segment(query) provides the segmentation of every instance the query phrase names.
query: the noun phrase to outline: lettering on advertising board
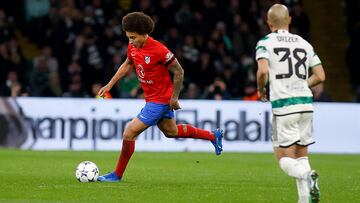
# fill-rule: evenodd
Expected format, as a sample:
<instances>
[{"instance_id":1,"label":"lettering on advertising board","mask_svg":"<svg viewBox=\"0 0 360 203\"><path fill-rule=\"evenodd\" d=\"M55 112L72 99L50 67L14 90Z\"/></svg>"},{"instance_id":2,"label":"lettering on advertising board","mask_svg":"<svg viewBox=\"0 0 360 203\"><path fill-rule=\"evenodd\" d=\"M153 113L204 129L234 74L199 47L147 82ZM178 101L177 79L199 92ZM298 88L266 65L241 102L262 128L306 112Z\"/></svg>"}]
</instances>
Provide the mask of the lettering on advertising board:
<instances>
[{"instance_id":1,"label":"lettering on advertising board","mask_svg":"<svg viewBox=\"0 0 360 203\"><path fill-rule=\"evenodd\" d=\"M97 149L97 143L105 141L118 140L122 140L122 135L126 126L131 120L133 115L126 115L118 114L118 118L115 119L96 114L96 110L93 109L91 114L85 117L75 117L59 116L53 117L49 116L39 117L26 116L26 120L30 127L32 142L29 148L36 148L37 144L44 140L48 141L53 140L57 142L66 142L66 148L74 150L76 142L83 141L90 141L88 149ZM224 141L231 142L271 142L270 122L269 124L270 112L266 111L262 114L263 116L256 119L249 117L247 111L243 110L239 110L236 118L229 118L219 109L213 111L213 116L204 118L200 113L198 109L186 110L177 111L176 115L178 123L189 123L199 128L208 129L213 129L220 127L225 130ZM153 126L148 129L137 138L145 141L160 141L165 138L157 127ZM185 139L176 139L181 143Z\"/></svg>"}]
</instances>

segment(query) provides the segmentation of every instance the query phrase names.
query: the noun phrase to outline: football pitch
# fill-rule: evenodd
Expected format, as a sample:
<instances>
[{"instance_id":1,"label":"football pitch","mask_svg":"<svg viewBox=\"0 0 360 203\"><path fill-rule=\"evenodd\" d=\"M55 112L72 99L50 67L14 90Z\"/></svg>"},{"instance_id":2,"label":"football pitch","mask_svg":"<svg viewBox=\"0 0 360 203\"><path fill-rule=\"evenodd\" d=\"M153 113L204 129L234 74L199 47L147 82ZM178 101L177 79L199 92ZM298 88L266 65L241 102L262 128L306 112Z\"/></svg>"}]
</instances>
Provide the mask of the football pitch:
<instances>
[{"instance_id":1,"label":"football pitch","mask_svg":"<svg viewBox=\"0 0 360 203\"><path fill-rule=\"evenodd\" d=\"M135 152L129 164L123 181L119 183L81 183L77 181L74 174L77 164L85 160L94 161L98 166L102 174L113 170L119 152L40 151L26 151L6 149L0 149L0 202L138 202L164 202L168 203L185 202L207 202L272 203L297 203L297 195L295 181L284 174L278 167L272 153L224 153L218 157L211 153L165 153ZM320 175L319 184L321 191L321 202L328 203L349 203L360 202L360 155L345 155L315 154L310 156L313 168L317 169Z\"/></svg>"}]
</instances>

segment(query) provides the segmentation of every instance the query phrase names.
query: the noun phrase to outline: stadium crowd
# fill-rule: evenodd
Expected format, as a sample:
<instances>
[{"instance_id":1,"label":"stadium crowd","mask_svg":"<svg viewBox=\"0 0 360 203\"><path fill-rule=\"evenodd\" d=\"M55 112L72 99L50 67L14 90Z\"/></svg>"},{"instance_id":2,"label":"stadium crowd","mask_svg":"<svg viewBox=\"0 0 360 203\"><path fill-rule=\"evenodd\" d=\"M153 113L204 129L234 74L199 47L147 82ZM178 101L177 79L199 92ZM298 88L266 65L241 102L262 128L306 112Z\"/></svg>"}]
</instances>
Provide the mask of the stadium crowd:
<instances>
[{"instance_id":1,"label":"stadium crowd","mask_svg":"<svg viewBox=\"0 0 360 203\"><path fill-rule=\"evenodd\" d=\"M99 89L113 74L126 57L127 45L128 41L121 27L121 19L128 11L121 7L120 1L104 0L28 0L22 1L7 2L5 6L0 3L0 96L71 97L94 97ZM156 27L152 35L156 39L162 42L175 54L185 71L184 87L181 96L186 99L229 99L258 100L255 79L256 65L254 58L255 46L258 39L269 32L266 22L266 12L270 5L279 2L286 4L290 9L292 17L291 32L298 34L310 41L310 27L309 20L303 9L301 1L293 0L276 1L248 0L215 0L183 1L163 0L158 1L146 0L132 0L129 11L142 11L151 16L156 23ZM138 98L143 96L135 72L131 71L111 92L113 98ZM41 54L31 59L25 59L21 48L15 34L19 30L41 49ZM21 12L13 10L15 8L24 10Z\"/></svg>"}]
</instances>

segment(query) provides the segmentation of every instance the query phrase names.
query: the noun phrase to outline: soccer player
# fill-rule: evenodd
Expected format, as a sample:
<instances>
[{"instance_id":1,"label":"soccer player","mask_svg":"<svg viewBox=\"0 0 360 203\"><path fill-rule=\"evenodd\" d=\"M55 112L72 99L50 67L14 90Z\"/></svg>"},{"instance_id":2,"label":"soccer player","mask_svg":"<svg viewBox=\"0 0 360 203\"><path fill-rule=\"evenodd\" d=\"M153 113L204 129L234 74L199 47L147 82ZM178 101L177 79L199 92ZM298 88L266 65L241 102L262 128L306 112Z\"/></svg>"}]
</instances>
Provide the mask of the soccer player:
<instances>
[{"instance_id":1,"label":"soccer player","mask_svg":"<svg viewBox=\"0 0 360 203\"><path fill-rule=\"evenodd\" d=\"M190 138L208 140L212 143L215 148L216 155L220 155L222 151L222 144L223 130L217 129L212 132L197 128L188 124L176 125L174 117L174 110L180 109L180 107L178 99L183 80L184 73L183 69L171 51L165 46L148 35L153 31L154 25L153 20L147 15L141 12L132 12L123 17L122 24L124 30L129 41L126 60L119 68L107 85L101 88L98 95L102 96L107 92L134 67L138 78L144 92L146 103L144 107L137 116L129 123L124 132L122 148L120 156L114 172L99 177L98 180L104 182L116 182L122 179L125 169L135 149L135 140L139 134L145 130L150 126L157 125L160 130L169 138ZM173 73L173 81L171 80L169 72Z\"/></svg>"},{"instance_id":2,"label":"soccer player","mask_svg":"<svg viewBox=\"0 0 360 203\"><path fill-rule=\"evenodd\" d=\"M257 82L259 94L262 101L267 101L266 83L269 82L270 90L270 99L272 107L273 118L272 125L272 138L275 156L279 162L280 168L288 175L295 178L297 186L299 198L299 203L312 202L318 202L320 197L318 185L318 176L317 172L311 169L308 157L308 146L314 143L312 135L312 122L313 116L312 93L309 87L312 87L325 81L325 74L320 60L309 43L299 36L288 32L291 19L287 7L280 4L275 4L268 10L267 17L267 22L269 27L272 32L258 41L256 48L256 58L258 66L257 77Z\"/></svg>"}]
</instances>

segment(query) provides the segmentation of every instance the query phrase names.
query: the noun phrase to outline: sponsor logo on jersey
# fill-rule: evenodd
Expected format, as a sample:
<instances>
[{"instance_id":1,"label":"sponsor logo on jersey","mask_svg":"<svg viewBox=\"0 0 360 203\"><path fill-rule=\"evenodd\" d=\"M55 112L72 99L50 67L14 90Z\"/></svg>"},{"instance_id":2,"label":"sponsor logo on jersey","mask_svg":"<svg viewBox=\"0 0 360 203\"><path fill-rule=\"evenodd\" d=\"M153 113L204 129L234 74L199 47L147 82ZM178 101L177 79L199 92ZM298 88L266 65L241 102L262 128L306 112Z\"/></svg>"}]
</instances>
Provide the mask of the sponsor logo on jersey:
<instances>
[{"instance_id":1,"label":"sponsor logo on jersey","mask_svg":"<svg viewBox=\"0 0 360 203\"><path fill-rule=\"evenodd\" d=\"M144 68L140 65L138 65L136 69L137 74L139 78L144 78L145 77L145 73Z\"/></svg>"},{"instance_id":2,"label":"sponsor logo on jersey","mask_svg":"<svg viewBox=\"0 0 360 203\"><path fill-rule=\"evenodd\" d=\"M144 56L144 60L146 64L149 64L150 62L150 56Z\"/></svg>"}]
</instances>

